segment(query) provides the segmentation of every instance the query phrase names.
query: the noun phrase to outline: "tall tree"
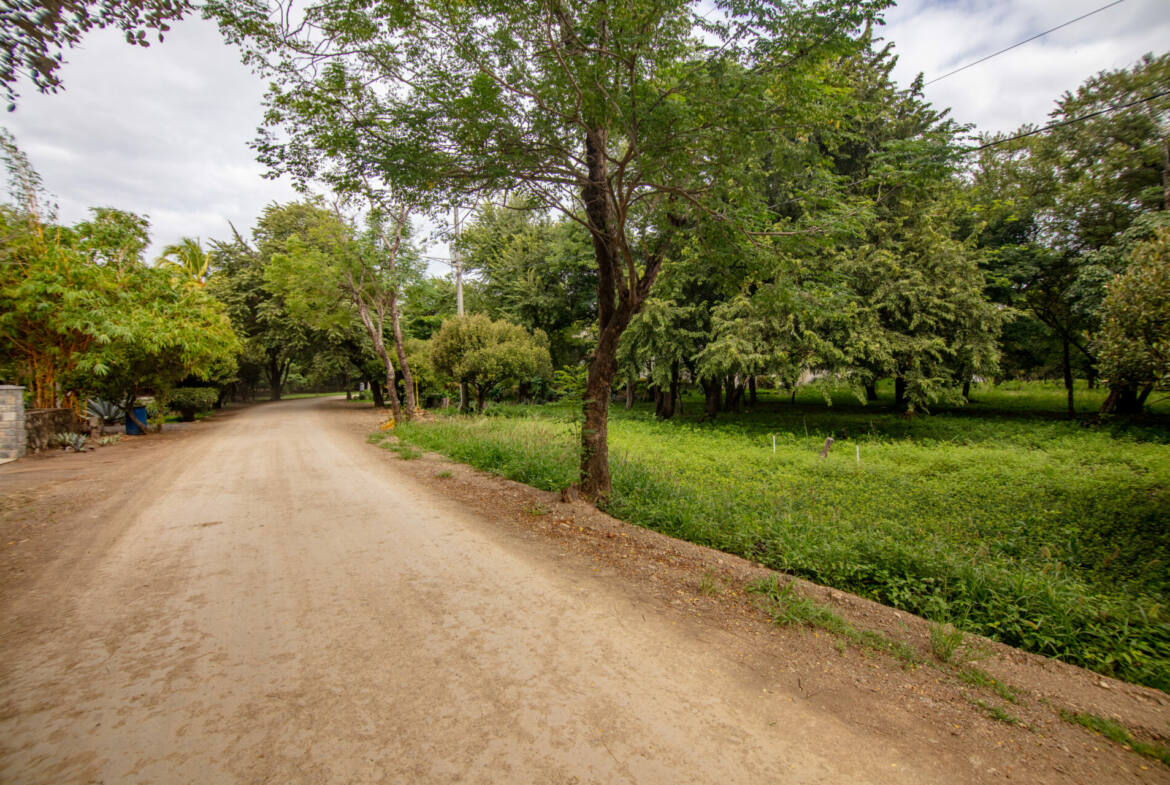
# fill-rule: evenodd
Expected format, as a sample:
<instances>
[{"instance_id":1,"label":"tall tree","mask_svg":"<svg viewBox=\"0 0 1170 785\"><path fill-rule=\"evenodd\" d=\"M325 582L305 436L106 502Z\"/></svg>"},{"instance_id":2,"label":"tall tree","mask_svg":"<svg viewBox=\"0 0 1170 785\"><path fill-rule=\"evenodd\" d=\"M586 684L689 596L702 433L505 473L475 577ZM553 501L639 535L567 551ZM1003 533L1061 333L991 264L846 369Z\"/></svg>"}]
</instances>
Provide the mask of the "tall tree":
<instances>
[{"instance_id":1,"label":"tall tree","mask_svg":"<svg viewBox=\"0 0 1170 785\"><path fill-rule=\"evenodd\" d=\"M316 339L313 330L301 320L290 314L283 300L266 282L265 271L271 259L272 248L268 247L262 252L248 244L237 234L231 242L212 243L216 266L207 283L206 290L225 305L235 331L244 343L239 370L240 381L250 388L263 380L267 382L272 400L280 400L284 388L297 361L308 359ZM273 233L257 229L256 239L268 243Z\"/></svg>"},{"instance_id":2,"label":"tall tree","mask_svg":"<svg viewBox=\"0 0 1170 785\"><path fill-rule=\"evenodd\" d=\"M1059 343L1070 416L1073 412L1074 355L1080 355L1091 372L1098 359L1088 335L1097 331L1106 284L1126 267L1134 242L1149 238L1155 222L1142 219L1170 210L1170 81L1170 53L1146 56L1131 67L1096 74L1075 90L1060 97L1050 115L1054 127L1046 132L1028 125L1011 136L1027 135L1015 140L1006 135L987 136L974 172L974 186L985 227L980 236L995 275L1007 279L1020 303L1050 330ZM1117 401L1120 412L1131 412L1137 399L1127 394ZM1139 238L1131 230L1143 228Z\"/></svg>"},{"instance_id":3,"label":"tall tree","mask_svg":"<svg viewBox=\"0 0 1170 785\"><path fill-rule=\"evenodd\" d=\"M551 0L522 4L436 0L409 4L317 3L296 21L263 0L216 0L208 5L230 40L244 44L246 60L275 77L259 156L272 168L304 181L316 178L346 186L369 180L391 183L419 202L459 201L469 193L516 188L582 224L591 236L598 279L597 342L589 361L580 462L582 493L599 500L611 493L607 432L608 406L620 337L652 290L672 238L701 215L715 215L753 230L781 230L753 194L759 174L749 153L775 136L803 131L802 112L826 93L820 71L825 59L851 48L856 30L887 4L884 0L814 0L792 4L755 0L718 0L710 6L684 0L615 3Z\"/></svg>"},{"instance_id":4,"label":"tall tree","mask_svg":"<svg viewBox=\"0 0 1170 785\"><path fill-rule=\"evenodd\" d=\"M483 412L487 395L500 386L509 383L523 384L535 378L549 379L552 375L547 338L543 333L530 334L523 327L502 320L494 321L481 313L446 320L431 344L431 360L436 371L460 383L466 383L475 390L477 412Z\"/></svg>"},{"instance_id":5,"label":"tall tree","mask_svg":"<svg viewBox=\"0 0 1170 785\"><path fill-rule=\"evenodd\" d=\"M458 242L467 270L479 278L482 298L492 318L503 318L522 325L530 331L541 330L549 336L554 365L558 367L576 365L585 353L582 338L596 314L597 278L589 235L576 221L551 218L541 205L522 200L514 200L505 206L484 205L471 223L460 235Z\"/></svg>"},{"instance_id":6,"label":"tall tree","mask_svg":"<svg viewBox=\"0 0 1170 785\"><path fill-rule=\"evenodd\" d=\"M367 215L365 232L358 232L353 225L319 203L309 202L282 207L299 213L303 231L285 239L281 251L273 254L266 276L271 286L282 295L292 314L322 329L355 319L361 324L382 366L389 401L395 418L412 418L416 406L414 385L401 322L400 298L403 285L418 274L418 259L409 246L409 212L404 206L388 218L375 209ZM401 406L397 391L395 367L385 337L387 326L405 385L405 409Z\"/></svg>"}]
</instances>

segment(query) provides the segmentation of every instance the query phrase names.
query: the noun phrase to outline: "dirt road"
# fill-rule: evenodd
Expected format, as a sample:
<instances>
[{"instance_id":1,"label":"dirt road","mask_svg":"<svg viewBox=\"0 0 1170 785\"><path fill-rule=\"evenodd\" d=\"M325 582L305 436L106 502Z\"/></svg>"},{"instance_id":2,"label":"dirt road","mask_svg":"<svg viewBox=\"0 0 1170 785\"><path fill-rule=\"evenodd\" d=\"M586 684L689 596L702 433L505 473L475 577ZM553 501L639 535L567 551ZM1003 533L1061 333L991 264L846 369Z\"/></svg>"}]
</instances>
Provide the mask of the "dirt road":
<instances>
[{"instance_id":1,"label":"dirt road","mask_svg":"<svg viewBox=\"0 0 1170 785\"><path fill-rule=\"evenodd\" d=\"M134 491L69 515L93 520L76 545L66 544L43 574L31 574L4 603L0 703L0 781L15 783L759 783L924 783L985 781L995 773L925 736L901 736L818 709L756 667L737 638L642 601L638 589L596 572L596 567L526 533L498 527L413 480L336 418L338 406L311 400L254 407L169 446L160 442L137 458Z\"/></svg>"}]
</instances>

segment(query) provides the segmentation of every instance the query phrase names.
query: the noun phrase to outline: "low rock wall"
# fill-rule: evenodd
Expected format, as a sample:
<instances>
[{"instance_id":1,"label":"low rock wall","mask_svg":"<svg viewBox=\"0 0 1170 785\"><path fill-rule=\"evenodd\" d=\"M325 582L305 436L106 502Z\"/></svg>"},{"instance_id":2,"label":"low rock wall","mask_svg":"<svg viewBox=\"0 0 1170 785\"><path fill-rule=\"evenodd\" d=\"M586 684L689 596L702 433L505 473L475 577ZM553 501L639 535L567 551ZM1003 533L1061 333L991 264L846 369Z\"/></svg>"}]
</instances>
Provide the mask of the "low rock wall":
<instances>
[{"instance_id":1,"label":"low rock wall","mask_svg":"<svg viewBox=\"0 0 1170 785\"><path fill-rule=\"evenodd\" d=\"M83 430L84 424L80 422L72 409L38 409L28 410L25 414L25 428L27 436L27 449L35 452L49 447L53 435L65 432L79 432Z\"/></svg>"}]
</instances>

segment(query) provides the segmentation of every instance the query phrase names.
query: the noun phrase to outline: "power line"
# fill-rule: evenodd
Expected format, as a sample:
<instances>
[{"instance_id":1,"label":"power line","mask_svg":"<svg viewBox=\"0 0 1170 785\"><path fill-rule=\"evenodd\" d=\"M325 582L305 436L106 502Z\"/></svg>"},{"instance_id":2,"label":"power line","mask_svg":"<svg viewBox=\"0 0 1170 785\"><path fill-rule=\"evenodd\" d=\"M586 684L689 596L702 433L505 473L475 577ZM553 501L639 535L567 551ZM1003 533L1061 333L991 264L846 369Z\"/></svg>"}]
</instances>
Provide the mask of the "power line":
<instances>
[{"instance_id":1,"label":"power line","mask_svg":"<svg viewBox=\"0 0 1170 785\"><path fill-rule=\"evenodd\" d=\"M1081 116L1058 122L1004 139L995 140L976 147L969 148L963 151L964 155L980 151L985 149L1042 133L1061 127L1085 121L1101 115L1149 102L1170 94L1170 89L1120 105L1112 106Z\"/></svg>"},{"instance_id":2,"label":"power line","mask_svg":"<svg viewBox=\"0 0 1170 785\"><path fill-rule=\"evenodd\" d=\"M941 76L924 83L925 86L935 83L1014 49L1039 38L1119 4L1125 0L1115 0L1110 3L1052 28L1036 34L1024 40L951 71Z\"/></svg>"}]
</instances>

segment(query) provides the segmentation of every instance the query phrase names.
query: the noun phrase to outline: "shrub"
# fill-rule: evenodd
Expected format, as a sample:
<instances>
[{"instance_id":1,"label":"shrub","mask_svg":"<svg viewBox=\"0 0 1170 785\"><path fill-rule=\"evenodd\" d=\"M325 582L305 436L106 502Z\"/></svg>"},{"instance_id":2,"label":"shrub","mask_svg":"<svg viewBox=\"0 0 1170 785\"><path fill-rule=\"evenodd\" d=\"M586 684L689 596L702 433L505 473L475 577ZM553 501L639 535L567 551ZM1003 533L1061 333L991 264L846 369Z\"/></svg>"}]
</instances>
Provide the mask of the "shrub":
<instances>
[{"instance_id":1,"label":"shrub","mask_svg":"<svg viewBox=\"0 0 1170 785\"><path fill-rule=\"evenodd\" d=\"M214 405L218 396L217 389L206 387L181 387L173 389L168 398L168 404L170 408L180 414L182 420L186 422L194 421L196 413L210 410Z\"/></svg>"}]
</instances>

